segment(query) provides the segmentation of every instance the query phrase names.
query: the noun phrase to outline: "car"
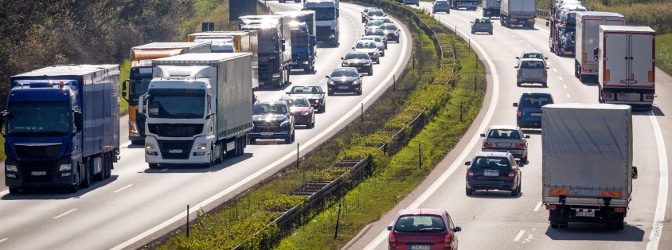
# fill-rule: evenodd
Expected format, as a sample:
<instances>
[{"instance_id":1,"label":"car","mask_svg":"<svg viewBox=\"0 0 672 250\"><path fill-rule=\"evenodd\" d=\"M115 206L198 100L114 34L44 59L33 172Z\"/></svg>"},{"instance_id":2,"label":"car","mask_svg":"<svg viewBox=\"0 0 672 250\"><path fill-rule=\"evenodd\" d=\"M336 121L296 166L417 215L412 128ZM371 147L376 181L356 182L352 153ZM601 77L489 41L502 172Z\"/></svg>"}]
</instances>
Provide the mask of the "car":
<instances>
[{"instance_id":1,"label":"car","mask_svg":"<svg viewBox=\"0 0 672 250\"><path fill-rule=\"evenodd\" d=\"M404 4L413 5L419 6L419 0L402 0L402 1Z\"/></svg>"},{"instance_id":2,"label":"car","mask_svg":"<svg viewBox=\"0 0 672 250\"><path fill-rule=\"evenodd\" d=\"M356 68L352 67L337 67L333 69L330 75L326 76L328 79L327 86L328 84L328 94L329 96L333 95L337 92L349 92L354 93L357 95L362 95L362 80L359 73Z\"/></svg>"},{"instance_id":3,"label":"car","mask_svg":"<svg viewBox=\"0 0 672 250\"><path fill-rule=\"evenodd\" d=\"M383 30L379 28L380 29L369 29L365 31L365 36L375 35L376 36L381 36L385 45L386 50L387 48L388 38Z\"/></svg>"},{"instance_id":4,"label":"car","mask_svg":"<svg viewBox=\"0 0 672 250\"><path fill-rule=\"evenodd\" d=\"M342 62L341 67L353 67L357 69L357 71L362 73L366 72L369 76L373 74L373 63L368 53L363 51L349 51L345 56L341 58Z\"/></svg>"},{"instance_id":5,"label":"car","mask_svg":"<svg viewBox=\"0 0 672 250\"><path fill-rule=\"evenodd\" d=\"M293 86L289 91L285 93L291 96L305 96L309 101L315 110L319 113L324 113L326 110L326 94L323 90L320 85L307 85L303 86Z\"/></svg>"},{"instance_id":6,"label":"car","mask_svg":"<svg viewBox=\"0 0 672 250\"><path fill-rule=\"evenodd\" d=\"M520 56L517 56L516 59L520 62L521 59L532 58L536 58L541 59L545 61L548 60L548 56L547 58L542 52L538 51L523 51Z\"/></svg>"},{"instance_id":7,"label":"car","mask_svg":"<svg viewBox=\"0 0 672 250\"><path fill-rule=\"evenodd\" d=\"M286 102L282 100L259 100L253 104L252 110L253 122L253 129L248 133L248 137L251 144L255 144L257 139L284 139L285 143L289 144L295 141L295 121Z\"/></svg>"},{"instance_id":8,"label":"car","mask_svg":"<svg viewBox=\"0 0 672 250\"><path fill-rule=\"evenodd\" d=\"M367 22L381 18L386 17L386 15L383 11L382 9L371 9L373 10L369 10L366 14L366 22Z\"/></svg>"},{"instance_id":9,"label":"car","mask_svg":"<svg viewBox=\"0 0 672 250\"><path fill-rule=\"evenodd\" d=\"M450 5L448 1L446 0L436 0L433 2L432 9L432 13L443 12L447 13L445 14L450 14Z\"/></svg>"},{"instance_id":10,"label":"car","mask_svg":"<svg viewBox=\"0 0 672 250\"><path fill-rule=\"evenodd\" d=\"M399 41L400 33L400 29L393 23L386 23L382 25L381 24L380 28L384 33L388 40L389 41L394 41L398 43Z\"/></svg>"},{"instance_id":11,"label":"car","mask_svg":"<svg viewBox=\"0 0 672 250\"><path fill-rule=\"evenodd\" d=\"M381 58L383 56L385 56L386 45L384 42L383 37L379 36L369 35L371 36L364 36L359 40L370 40L375 42L378 47L380 54Z\"/></svg>"},{"instance_id":12,"label":"car","mask_svg":"<svg viewBox=\"0 0 672 250\"><path fill-rule=\"evenodd\" d=\"M380 52L378 48L378 46L374 41L366 40L360 40L356 42L355 46L352 47L353 50L368 53L369 56L372 62L374 62L378 64L380 63Z\"/></svg>"},{"instance_id":13,"label":"car","mask_svg":"<svg viewBox=\"0 0 672 250\"><path fill-rule=\"evenodd\" d=\"M547 92L526 92L521 94L521 96L518 102L513 104L514 107L517 107L516 118L517 116L517 126L521 128L541 128L542 116L542 111L541 107L547 104L554 104L553 98L551 94Z\"/></svg>"},{"instance_id":14,"label":"car","mask_svg":"<svg viewBox=\"0 0 672 250\"><path fill-rule=\"evenodd\" d=\"M467 167L466 176L466 196L472 196L476 190L501 190L510 191L511 196L518 196L521 192L522 171L521 170L522 165L518 163L510 152L477 152L471 161L464 162Z\"/></svg>"},{"instance_id":15,"label":"car","mask_svg":"<svg viewBox=\"0 0 672 250\"><path fill-rule=\"evenodd\" d=\"M388 17L386 16L384 17L376 19L379 20L383 22L384 23L393 23L391 19Z\"/></svg>"},{"instance_id":16,"label":"car","mask_svg":"<svg viewBox=\"0 0 672 250\"><path fill-rule=\"evenodd\" d=\"M372 20L368 22L367 21L365 25L364 24L365 30L368 29L376 29L380 27L383 23L383 21L381 20Z\"/></svg>"},{"instance_id":17,"label":"car","mask_svg":"<svg viewBox=\"0 0 672 250\"><path fill-rule=\"evenodd\" d=\"M403 209L398 212L392 225L387 227L388 233L388 249L392 250L399 249L426 249L430 250L437 249L458 249L458 245L459 241L456 233L461 231L461 227L457 226L447 212L442 209L421 208L417 209Z\"/></svg>"},{"instance_id":18,"label":"car","mask_svg":"<svg viewBox=\"0 0 672 250\"><path fill-rule=\"evenodd\" d=\"M519 60L519 64L515 65L514 68L517 69L517 86L520 86L524 83L540 83L543 87L547 87L548 71L549 67L548 67L543 59L533 58L523 58Z\"/></svg>"},{"instance_id":19,"label":"car","mask_svg":"<svg viewBox=\"0 0 672 250\"><path fill-rule=\"evenodd\" d=\"M481 17L479 18L475 18L475 20L471 22L471 34L474 34L478 32L483 32L487 33L491 35L493 34L493 22L487 17Z\"/></svg>"},{"instance_id":20,"label":"car","mask_svg":"<svg viewBox=\"0 0 672 250\"><path fill-rule=\"evenodd\" d=\"M521 159L521 162L526 163L528 158L528 144L527 140L530 136L524 134L521 128L513 125L492 125L486 133L479 135L484 138L483 140L481 150L486 152L489 151L511 152L516 158Z\"/></svg>"},{"instance_id":21,"label":"car","mask_svg":"<svg viewBox=\"0 0 672 250\"><path fill-rule=\"evenodd\" d=\"M371 10L379 9L376 7L365 7L361 13L361 22L364 23L367 21L367 13Z\"/></svg>"},{"instance_id":22,"label":"car","mask_svg":"<svg viewBox=\"0 0 672 250\"><path fill-rule=\"evenodd\" d=\"M294 117L295 125L304 125L310 129L314 128L315 122L315 111L310 102L305 96L288 96L290 95L280 98L287 103L291 113Z\"/></svg>"}]
</instances>

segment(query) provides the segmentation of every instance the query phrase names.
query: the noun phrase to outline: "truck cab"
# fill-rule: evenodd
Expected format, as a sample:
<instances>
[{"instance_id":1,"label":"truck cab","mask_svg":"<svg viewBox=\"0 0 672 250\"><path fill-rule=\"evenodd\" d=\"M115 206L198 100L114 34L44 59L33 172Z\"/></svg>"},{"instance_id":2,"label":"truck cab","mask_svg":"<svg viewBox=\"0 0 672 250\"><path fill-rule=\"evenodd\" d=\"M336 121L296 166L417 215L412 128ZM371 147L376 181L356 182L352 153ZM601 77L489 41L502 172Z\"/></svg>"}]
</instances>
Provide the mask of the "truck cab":
<instances>
[{"instance_id":1,"label":"truck cab","mask_svg":"<svg viewBox=\"0 0 672 250\"><path fill-rule=\"evenodd\" d=\"M316 24L316 34L318 43L327 43L337 48L339 44L339 24L338 20L339 14L339 0L306 0L304 3L303 10L311 10L315 12Z\"/></svg>"}]
</instances>

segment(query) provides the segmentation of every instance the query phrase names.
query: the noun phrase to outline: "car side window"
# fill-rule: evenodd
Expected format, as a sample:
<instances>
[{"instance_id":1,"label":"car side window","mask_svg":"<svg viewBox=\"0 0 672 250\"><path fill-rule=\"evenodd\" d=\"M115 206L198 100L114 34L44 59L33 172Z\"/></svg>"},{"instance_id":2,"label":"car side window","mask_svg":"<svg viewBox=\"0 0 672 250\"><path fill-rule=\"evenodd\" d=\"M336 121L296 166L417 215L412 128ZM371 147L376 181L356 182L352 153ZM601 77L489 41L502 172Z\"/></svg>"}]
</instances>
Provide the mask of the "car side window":
<instances>
[{"instance_id":1,"label":"car side window","mask_svg":"<svg viewBox=\"0 0 672 250\"><path fill-rule=\"evenodd\" d=\"M451 231L455 228L454 224L451 218L446 211L443 211L444 215L446 218L448 222L449 231L450 229Z\"/></svg>"}]
</instances>

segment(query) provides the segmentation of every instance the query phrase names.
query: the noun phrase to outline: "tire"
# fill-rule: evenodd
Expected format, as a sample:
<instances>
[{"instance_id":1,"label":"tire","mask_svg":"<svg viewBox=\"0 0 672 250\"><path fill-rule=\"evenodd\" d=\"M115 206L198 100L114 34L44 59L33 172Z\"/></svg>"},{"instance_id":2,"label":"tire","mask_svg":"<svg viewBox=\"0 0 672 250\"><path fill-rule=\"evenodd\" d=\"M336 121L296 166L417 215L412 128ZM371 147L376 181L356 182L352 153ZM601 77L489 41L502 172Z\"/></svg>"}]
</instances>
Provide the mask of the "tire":
<instances>
[{"instance_id":1,"label":"tire","mask_svg":"<svg viewBox=\"0 0 672 250\"><path fill-rule=\"evenodd\" d=\"M315 127L315 121L313 120L308 126L309 129L311 129Z\"/></svg>"},{"instance_id":2,"label":"tire","mask_svg":"<svg viewBox=\"0 0 672 250\"><path fill-rule=\"evenodd\" d=\"M373 74L373 70L372 69L368 72L368 76L374 75Z\"/></svg>"},{"instance_id":3,"label":"tire","mask_svg":"<svg viewBox=\"0 0 672 250\"><path fill-rule=\"evenodd\" d=\"M547 87L547 83L542 83L543 87Z\"/></svg>"},{"instance_id":4,"label":"tire","mask_svg":"<svg viewBox=\"0 0 672 250\"><path fill-rule=\"evenodd\" d=\"M249 141L250 144L256 144L256 138L250 138Z\"/></svg>"},{"instance_id":5,"label":"tire","mask_svg":"<svg viewBox=\"0 0 672 250\"><path fill-rule=\"evenodd\" d=\"M465 192L467 196L472 196L474 191L473 189L467 187L465 188L466 192Z\"/></svg>"},{"instance_id":6,"label":"tire","mask_svg":"<svg viewBox=\"0 0 672 250\"><path fill-rule=\"evenodd\" d=\"M131 145L140 145L144 144L144 141L140 140L133 140L132 142L131 140Z\"/></svg>"},{"instance_id":7,"label":"tire","mask_svg":"<svg viewBox=\"0 0 672 250\"><path fill-rule=\"evenodd\" d=\"M76 184L68 186L66 191L69 193L77 193L79 189L79 184Z\"/></svg>"},{"instance_id":8,"label":"tire","mask_svg":"<svg viewBox=\"0 0 672 250\"><path fill-rule=\"evenodd\" d=\"M85 167L84 170L84 180L79 184L81 188L86 188L90 187L91 179L90 167ZM99 178L101 179L103 178L102 176L105 170L103 165L103 169L101 173Z\"/></svg>"},{"instance_id":9,"label":"tire","mask_svg":"<svg viewBox=\"0 0 672 250\"><path fill-rule=\"evenodd\" d=\"M154 163L150 163L148 164L150 169L155 169L159 168L159 164Z\"/></svg>"},{"instance_id":10,"label":"tire","mask_svg":"<svg viewBox=\"0 0 672 250\"><path fill-rule=\"evenodd\" d=\"M292 133L286 137L285 140L285 144L291 144L293 140L292 139L294 133Z\"/></svg>"},{"instance_id":11,"label":"tire","mask_svg":"<svg viewBox=\"0 0 672 250\"><path fill-rule=\"evenodd\" d=\"M319 113L323 113L326 112L326 104L323 103L320 107L318 111Z\"/></svg>"},{"instance_id":12,"label":"tire","mask_svg":"<svg viewBox=\"0 0 672 250\"><path fill-rule=\"evenodd\" d=\"M520 184L516 186L517 187L512 190L511 191L511 196L515 196L514 197L519 195L521 187L520 188Z\"/></svg>"},{"instance_id":13,"label":"tire","mask_svg":"<svg viewBox=\"0 0 672 250\"><path fill-rule=\"evenodd\" d=\"M526 163L528 162L528 156L527 155L523 158L521 158L521 162Z\"/></svg>"},{"instance_id":14,"label":"tire","mask_svg":"<svg viewBox=\"0 0 672 250\"><path fill-rule=\"evenodd\" d=\"M551 228L556 229L557 229L559 228L559 224L552 224L554 223L550 224Z\"/></svg>"},{"instance_id":15,"label":"tire","mask_svg":"<svg viewBox=\"0 0 672 250\"><path fill-rule=\"evenodd\" d=\"M334 94L334 92L332 91L328 91L328 96L333 96Z\"/></svg>"},{"instance_id":16,"label":"tire","mask_svg":"<svg viewBox=\"0 0 672 250\"><path fill-rule=\"evenodd\" d=\"M360 89L357 93L357 95L362 95L363 91Z\"/></svg>"},{"instance_id":17,"label":"tire","mask_svg":"<svg viewBox=\"0 0 672 250\"><path fill-rule=\"evenodd\" d=\"M517 86L520 87L522 83L521 82L517 82Z\"/></svg>"},{"instance_id":18,"label":"tire","mask_svg":"<svg viewBox=\"0 0 672 250\"><path fill-rule=\"evenodd\" d=\"M17 195L21 193L21 189L16 187L9 187L9 193L12 194Z\"/></svg>"}]
</instances>

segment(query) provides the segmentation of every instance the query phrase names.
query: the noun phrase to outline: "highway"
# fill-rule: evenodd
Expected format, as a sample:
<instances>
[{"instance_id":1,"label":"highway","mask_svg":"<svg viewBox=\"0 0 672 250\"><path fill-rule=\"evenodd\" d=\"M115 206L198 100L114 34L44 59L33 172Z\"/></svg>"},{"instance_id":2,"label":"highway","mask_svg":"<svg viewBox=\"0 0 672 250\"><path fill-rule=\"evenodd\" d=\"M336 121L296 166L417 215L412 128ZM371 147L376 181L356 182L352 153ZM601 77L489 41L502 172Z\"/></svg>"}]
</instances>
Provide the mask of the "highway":
<instances>
[{"instance_id":1,"label":"highway","mask_svg":"<svg viewBox=\"0 0 672 250\"><path fill-rule=\"evenodd\" d=\"M551 91L556 103L597 103L597 83L582 83L574 77L574 58L558 57L549 52L548 41L549 31L543 20L539 19L534 30L505 28L500 25L498 20L494 20L494 35L480 34L470 35L470 21L483 14L479 11L452 10L450 14L438 13L435 17L469 41L487 68L488 89L484 105L476 121L459 143L432 172L428 178L393 209L360 232L359 236L347 245L345 249L387 249L387 232L385 228L392 223L397 212L406 208L438 208L447 210L461 231L457 233L460 249L666 249L672 242L672 232L670 228L669 170L668 159L672 154L672 133L669 129L672 124L672 118L666 116L670 108L672 78L661 71L656 71L657 95L652 112L633 112L634 140L634 164L639 170L639 178L633 181L634 185L633 197L623 231L607 230L605 226L592 224L570 224L569 229L551 229L548 220L548 214L541 202L541 141L539 130L524 130L532 136L529 140L529 163L523 167L522 196L512 198L508 192L478 191L471 198L465 195L465 163L480 149L480 133L484 133L491 124L516 124L516 109L512 105L524 91ZM531 85L516 86L515 59L523 50L536 50L544 52L549 58L550 63L548 88ZM421 1L420 8L431 10L431 3Z\"/></svg>"},{"instance_id":2,"label":"highway","mask_svg":"<svg viewBox=\"0 0 672 250\"><path fill-rule=\"evenodd\" d=\"M58 193L9 195L4 184L0 190L0 249L135 249L181 225L186 223L186 207L190 205L190 218L196 218L197 210L207 211L273 174L296 159L297 146L301 156L336 133L342 127L357 117L362 107L367 108L388 88L392 86L394 73L402 70L411 56L411 34L402 29L401 43L390 43L381 64L374 65L374 76L363 76L363 96L330 96L327 100L327 112L317 115L316 126L312 129L297 128L296 141L292 144L270 141L259 141L257 145L248 145L243 156L231 159L208 168L183 168L149 169L144 160L144 151L142 146L129 146L126 117L120 120L122 142L121 159L116 163L111 178L101 182L94 182L90 188L84 189L74 194ZM336 48L322 48L318 46L317 72L313 74L290 75L292 85L319 84L326 88L326 76L341 63L340 59L364 33L360 12L362 7L346 3L340 3L340 46ZM261 90L257 92L258 99L278 99L291 85L284 90ZM269 2L272 10L300 10L300 4Z\"/></svg>"}]
</instances>

